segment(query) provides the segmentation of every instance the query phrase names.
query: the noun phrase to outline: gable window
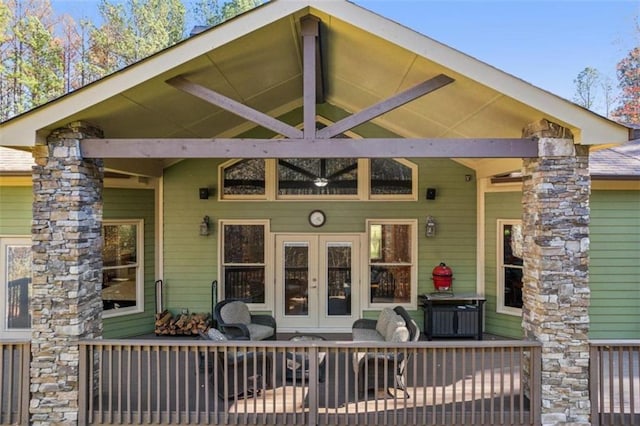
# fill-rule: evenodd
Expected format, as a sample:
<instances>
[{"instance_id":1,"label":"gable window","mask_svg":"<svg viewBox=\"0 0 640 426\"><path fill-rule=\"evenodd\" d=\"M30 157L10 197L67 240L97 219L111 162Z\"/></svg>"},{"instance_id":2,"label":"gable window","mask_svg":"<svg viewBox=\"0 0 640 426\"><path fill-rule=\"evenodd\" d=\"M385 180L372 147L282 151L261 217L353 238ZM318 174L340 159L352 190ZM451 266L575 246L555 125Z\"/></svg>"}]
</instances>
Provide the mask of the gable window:
<instances>
[{"instance_id":1,"label":"gable window","mask_svg":"<svg viewBox=\"0 0 640 426\"><path fill-rule=\"evenodd\" d=\"M358 160L354 158L347 158L343 159L278 159L278 196L295 195L358 195Z\"/></svg>"},{"instance_id":2,"label":"gable window","mask_svg":"<svg viewBox=\"0 0 640 426\"><path fill-rule=\"evenodd\" d=\"M497 263L497 294L498 312L520 315L523 303L522 294L523 261L521 251L521 221L517 220L498 220Z\"/></svg>"},{"instance_id":3,"label":"gable window","mask_svg":"<svg viewBox=\"0 0 640 426\"><path fill-rule=\"evenodd\" d=\"M0 327L0 334L12 335L17 337L20 332L27 333L31 326L31 319L29 308L31 293L31 252L31 239L27 237L7 237L0 239L0 286L0 312L2 323Z\"/></svg>"},{"instance_id":4,"label":"gable window","mask_svg":"<svg viewBox=\"0 0 640 426\"><path fill-rule=\"evenodd\" d=\"M247 222L223 221L221 227L223 237L221 242L222 264L221 276L223 293L222 299L233 298L246 300L248 303L265 305L266 301L266 290L265 283L266 267L265 254L267 231L267 224L263 222L251 221Z\"/></svg>"},{"instance_id":5,"label":"gable window","mask_svg":"<svg viewBox=\"0 0 640 426\"><path fill-rule=\"evenodd\" d=\"M262 198L266 195L266 161L263 159L242 159L244 160L235 161L222 168L223 194L223 198L232 198L235 196L250 196Z\"/></svg>"},{"instance_id":6,"label":"gable window","mask_svg":"<svg viewBox=\"0 0 640 426\"><path fill-rule=\"evenodd\" d=\"M369 220L367 226L368 230L369 250L368 260L369 274L368 299L370 306L399 305L413 306L416 300L417 290L416 265L416 222L412 220L389 220L379 221Z\"/></svg>"},{"instance_id":7,"label":"gable window","mask_svg":"<svg viewBox=\"0 0 640 426\"><path fill-rule=\"evenodd\" d=\"M104 220L103 225L103 284L102 293L104 316L108 317L139 312L143 311L144 282L143 253L143 220Z\"/></svg>"},{"instance_id":8,"label":"gable window","mask_svg":"<svg viewBox=\"0 0 640 426\"><path fill-rule=\"evenodd\" d=\"M297 199L376 200L417 200L417 166L408 160L388 158L375 159L339 158L287 158L285 159L248 159L228 161L220 166L219 177L222 187L219 195L222 200L288 200Z\"/></svg>"},{"instance_id":9,"label":"gable window","mask_svg":"<svg viewBox=\"0 0 640 426\"><path fill-rule=\"evenodd\" d=\"M372 197L390 195L412 195L415 191L414 184L417 182L414 175L415 171L405 160L382 158L370 159L370 192Z\"/></svg>"}]
</instances>

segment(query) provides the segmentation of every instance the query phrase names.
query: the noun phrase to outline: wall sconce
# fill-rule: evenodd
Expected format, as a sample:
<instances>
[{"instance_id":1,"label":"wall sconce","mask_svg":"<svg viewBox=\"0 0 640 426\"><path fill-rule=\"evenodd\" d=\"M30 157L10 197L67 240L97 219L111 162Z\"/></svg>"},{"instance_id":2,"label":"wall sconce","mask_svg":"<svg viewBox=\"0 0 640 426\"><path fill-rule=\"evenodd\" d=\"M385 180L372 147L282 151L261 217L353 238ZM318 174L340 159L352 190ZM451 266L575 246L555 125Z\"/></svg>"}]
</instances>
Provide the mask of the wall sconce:
<instances>
[{"instance_id":1,"label":"wall sconce","mask_svg":"<svg viewBox=\"0 0 640 426\"><path fill-rule=\"evenodd\" d=\"M434 237L436 233L436 223L432 216L427 216L426 223L425 233L426 237Z\"/></svg>"},{"instance_id":2,"label":"wall sconce","mask_svg":"<svg viewBox=\"0 0 640 426\"><path fill-rule=\"evenodd\" d=\"M208 199L210 194L209 193L209 188L205 187L203 188L199 188L199 198L202 199Z\"/></svg>"},{"instance_id":3,"label":"wall sconce","mask_svg":"<svg viewBox=\"0 0 640 426\"><path fill-rule=\"evenodd\" d=\"M210 233L210 220L209 216L204 216L202 221L200 224L200 228L199 235L202 236L208 236Z\"/></svg>"}]
</instances>

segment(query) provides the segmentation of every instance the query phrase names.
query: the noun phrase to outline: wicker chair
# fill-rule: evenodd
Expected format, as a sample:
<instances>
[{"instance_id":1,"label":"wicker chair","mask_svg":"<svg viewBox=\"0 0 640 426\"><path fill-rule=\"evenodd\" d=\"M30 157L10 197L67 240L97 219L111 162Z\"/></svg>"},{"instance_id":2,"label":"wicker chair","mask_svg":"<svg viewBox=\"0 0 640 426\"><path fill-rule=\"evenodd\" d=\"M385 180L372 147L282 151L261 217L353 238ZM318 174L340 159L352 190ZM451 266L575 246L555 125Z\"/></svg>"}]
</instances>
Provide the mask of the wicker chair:
<instances>
[{"instance_id":1,"label":"wicker chair","mask_svg":"<svg viewBox=\"0 0 640 426\"><path fill-rule=\"evenodd\" d=\"M263 315L251 314L245 302L240 300L226 299L217 303L214 309L214 313L219 329L231 340L276 340L276 322L274 317L270 315Z\"/></svg>"},{"instance_id":2,"label":"wicker chair","mask_svg":"<svg viewBox=\"0 0 640 426\"><path fill-rule=\"evenodd\" d=\"M410 351L406 357L404 352L386 352L382 350L377 351L354 353L353 358L353 368L357 376L359 393L364 395L365 391L383 389L390 395L390 388L403 390L405 398L409 397L405 382L406 367L411 355ZM392 337L380 335L376 328L379 324L377 320L369 319L358 319L353 325L354 341L361 340L364 335L365 342L369 339L365 336L371 336L371 341L404 342L414 342L419 340L420 331L417 325L402 306L396 306L393 310L401 318L404 325L399 327L401 332ZM396 336L403 336L397 341Z\"/></svg>"},{"instance_id":3,"label":"wicker chair","mask_svg":"<svg viewBox=\"0 0 640 426\"><path fill-rule=\"evenodd\" d=\"M212 385L217 388L219 398L226 400L243 398L258 395L264 389L271 388L272 366L272 354L261 351L245 351L243 347L235 349L232 347L224 351L218 349L208 364L208 371ZM206 333L199 332L201 339L213 342L224 342L228 341L225 335L215 329L211 329Z\"/></svg>"}]
</instances>

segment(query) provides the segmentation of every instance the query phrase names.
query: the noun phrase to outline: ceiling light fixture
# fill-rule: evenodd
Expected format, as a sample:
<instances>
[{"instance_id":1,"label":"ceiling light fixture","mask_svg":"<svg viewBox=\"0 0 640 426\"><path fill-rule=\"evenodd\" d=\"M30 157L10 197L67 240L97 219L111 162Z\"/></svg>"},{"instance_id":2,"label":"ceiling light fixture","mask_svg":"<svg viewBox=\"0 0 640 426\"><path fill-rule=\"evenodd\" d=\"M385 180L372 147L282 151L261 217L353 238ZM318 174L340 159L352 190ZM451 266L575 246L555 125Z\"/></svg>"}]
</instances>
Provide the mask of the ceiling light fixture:
<instances>
[{"instance_id":1,"label":"ceiling light fixture","mask_svg":"<svg viewBox=\"0 0 640 426\"><path fill-rule=\"evenodd\" d=\"M315 186L322 188L323 187L327 186L329 182L328 179L322 177L318 177L313 181Z\"/></svg>"}]
</instances>

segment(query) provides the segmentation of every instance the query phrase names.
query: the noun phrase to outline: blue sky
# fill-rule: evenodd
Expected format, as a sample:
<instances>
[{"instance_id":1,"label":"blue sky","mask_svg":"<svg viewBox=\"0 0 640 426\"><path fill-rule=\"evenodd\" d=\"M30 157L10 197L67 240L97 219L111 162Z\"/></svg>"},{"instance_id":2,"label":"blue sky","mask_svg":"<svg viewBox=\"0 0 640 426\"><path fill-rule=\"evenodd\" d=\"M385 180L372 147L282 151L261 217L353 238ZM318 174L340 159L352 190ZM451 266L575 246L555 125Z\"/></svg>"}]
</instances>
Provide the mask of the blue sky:
<instances>
[{"instance_id":1,"label":"blue sky","mask_svg":"<svg viewBox=\"0 0 640 426\"><path fill-rule=\"evenodd\" d=\"M640 40L635 24L640 16L640 0L606 0L602 1L564 0L448 0L354 0L355 3L535 85L565 98L572 99L574 94L574 78L587 66L594 67L617 83L615 76L615 66ZM57 11L65 11L75 17L90 16L96 14L97 0L53 0L52 4Z\"/></svg>"}]
</instances>

